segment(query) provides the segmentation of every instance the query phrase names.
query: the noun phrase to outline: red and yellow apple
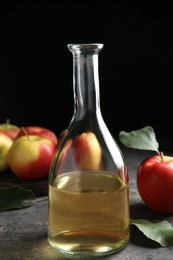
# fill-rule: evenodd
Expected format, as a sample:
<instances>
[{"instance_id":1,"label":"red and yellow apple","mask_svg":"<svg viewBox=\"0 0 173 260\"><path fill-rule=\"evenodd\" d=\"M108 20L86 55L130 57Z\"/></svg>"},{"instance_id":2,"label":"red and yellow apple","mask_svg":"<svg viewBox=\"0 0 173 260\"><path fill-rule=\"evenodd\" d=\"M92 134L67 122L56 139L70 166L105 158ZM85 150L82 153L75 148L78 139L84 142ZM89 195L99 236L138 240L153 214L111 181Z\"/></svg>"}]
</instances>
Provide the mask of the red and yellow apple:
<instances>
[{"instance_id":1,"label":"red and yellow apple","mask_svg":"<svg viewBox=\"0 0 173 260\"><path fill-rule=\"evenodd\" d=\"M13 124L12 125L8 119L5 123L0 124L0 131L1 131L5 134L7 135L14 140L17 136L20 131L20 127L16 125Z\"/></svg>"},{"instance_id":2,"label":"red and yellow apple","mask_svg":"<svg viewBox=\"0 0 173 260\"><path fill-rule=\"evenodd\" d=\"M25 135L19 137L15 139L7 154L7 159L8 165L14 175L20 179L27 180L37 180L45 178L48 176L50 165L55 152L56 146L50 139L43 137L42 137L35 135L29 135L25 136Z\"/></svg>"},{"instance_id":3,"label":"red and yellow apple","mask_svg":"<svg viewBox=\"0 0 173 260\"><path fill-rule=\"evenodd\" d=\"M137 171L137 188L140 195L143 201L154 211L160 213L173 213L173 157L171 156L160 155L156 155L145 159L140 164Z\"/></svg>"},{"instance_id":4,"label":"red and yellow apple","mask_svg":"<svg viewBox=\"0 0 173 260\"><path fill-rule=\"evenodd\" d=\"M4 134L4 132L0 130L0 172L3 172L8 169L7 155L9 150L13 143L12 137L11 139L8 135Z\"/></svg>"},{"instance_id":5,"label":"red and yellow apple","mask_svg":"<svg viewBox=\"0 0 173 260\"><path fill-rule=\"evenodd\" d=\"M95 170L99 169L101 158L102 153L100 145L94 133L92 132L85 132L75 138L72 145L74 150L76 163L78 167L78 169L87 170Z\"/></svg>"},{"instance_id":6,"label":"red and yellow apple","mask_svg":"<svg viewBox=\"0 0 173 260\"><path fill-rule=\"evenodd\" d=\"M77 171L75 170L97 170L99 169L101 160L102 152L100 145L94 133L90 132L84 132L78 136L73 139L72 138L68 139L65 145L59 155L58 162L56 166L56 169L58 173L71 170ZM56 156L55 159L56 161Z\"/></svg>"},{"instance_id":7,"label":"red and yellow apple","mask_svg":"<svg viewBox=\"0 0 173 260\"><path fill-rule=\"evenodd\" d=\"M51 130L44 127L38 126L25 126L24 128L23 126L17 136L18 137L26 135L26 133L29 135L36 135L42 137L47 138L51 140L56 147L58 143L58 139L55 133Z\"/></svg>"}]
</instances>

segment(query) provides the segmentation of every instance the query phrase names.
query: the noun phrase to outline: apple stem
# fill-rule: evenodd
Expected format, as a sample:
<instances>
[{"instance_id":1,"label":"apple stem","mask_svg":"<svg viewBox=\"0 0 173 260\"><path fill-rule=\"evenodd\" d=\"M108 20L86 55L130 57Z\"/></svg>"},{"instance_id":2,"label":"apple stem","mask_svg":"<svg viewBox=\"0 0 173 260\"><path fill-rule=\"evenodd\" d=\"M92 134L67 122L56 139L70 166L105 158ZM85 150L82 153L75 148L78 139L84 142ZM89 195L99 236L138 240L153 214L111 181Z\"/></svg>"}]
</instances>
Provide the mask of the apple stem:
<instances>
[{"instance_id":1,"label":"apple stem","mask_svg":"<svg viewBox=\"0 0 173 260\"><path fill-rule=\"evenodd\" d=\"M10 125L8 124L10 124L10 119L8 117L6 120L6 124Z\"/></svg>"},{"instance_id":2,"label":"apple stem","mask_svg":"<svg viewBox=\"0 0 173 260\"><path fill-rule=\"evenodd\" d=\"M161 152L159 153L161 160L161 162L164 162L164 156L163 152Z\"/></svg>"},{"instance_id":3,"label":"apple stem","mask_svg":"<svg viewBox=\"0 0 173 260\"><path fill-rule=\"evenodd\" d=\"M21 129L24 133L26 137L27 137L29 141L31 141L27 132L24 127L21 127Z\"/></svg>"}]
</instances>

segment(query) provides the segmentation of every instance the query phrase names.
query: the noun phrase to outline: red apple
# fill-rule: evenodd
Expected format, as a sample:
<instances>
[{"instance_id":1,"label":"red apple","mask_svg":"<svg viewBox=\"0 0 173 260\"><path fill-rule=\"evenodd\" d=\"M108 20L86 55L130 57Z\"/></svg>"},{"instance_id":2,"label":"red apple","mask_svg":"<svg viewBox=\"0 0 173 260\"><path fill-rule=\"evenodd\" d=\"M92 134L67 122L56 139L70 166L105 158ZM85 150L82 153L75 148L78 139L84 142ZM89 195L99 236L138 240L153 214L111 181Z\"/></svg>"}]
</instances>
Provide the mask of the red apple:
<instances>
[{"instance_id":1,"label":"red apple","mask_svg":"<svg viewBox=\"0 0 173 260\"><path fill-rule=\"evenodd\" d=\"M78 169L87 170L95 170L99 169L101 158L102 153L100 145L94 133L90 132L85 132L87 133L83 133L79 136L74 139L73 144L76 161L78 168Z\"/></svg>"},{"instance_id":2,"label":"red apple","mask_svg":"<svg viewBox=\"0 0 173 260\"><path fill-rule=\"evenodd\" d=\"M173 213L173 156L166 156L162 154L164 153L159 151L159 147L154 130L151 126L145 126L143 128L129 132L121 131L119 135L120 141L127 147L135 149L144 150L149 150L154 151L158 154L149 157L143 160L139 165L137 169L137 187L139 194L144 202L154 211L160 213Z\"/></svg>"},{"instance_id":3,"label":"red apple","mask_svg":"<svg viewBox=\"0 0 173 260\"><path fill-rule=\"evenodd\" d=\"M16 125L13 124L12 125L8 119L5 123L0 124L0 131L4 132L4 133L14 140L17 136L20 130L20 127Z\"/></svg>"},{"instance_id":4,"label":"red apple","mask_svg":"<svg viewBox=\"0 0 173 260\"><path fill-rule=\"evenodd\" d=\"M143 200L150 208L156 212L161 213L173 213L173 157L169 156L159 155L155 155L157 156L152 156L142 161L138 168L137 175L137 187L140 195Z\"/></svg>"},{"instance_id":5,"label":"red apple","mask_svg":"<svg viewBox=\"0 0 173 260\"><path fill-rule=\"evenodd\" d=\"M4 134L4 132L0 130L0 172L3 172L8 169L7 156L8 152L10 148L13 143L13 141L8 135Z\"/></svg>"},{"instance_id":6,"label":"red apple","mask_svg":"<svg viewBox=\"0 0 173 260\"><path fill-rule=\"evenodd\" d=\"M34 135L28 135L26 136L21 136L14 140L14 141L8 152L7 159L7 160L9 167L14 174L15 175L20 179L27 180L37 180L45 178L48 176L50 165L55 152L56 147L55 145L50 139Z\"/></svg>"},{"instance_id":7,"label":"red apple","mask_svg":"<svg viewBox=\"0 0 173 260\"><path fill-rule=\"evenodd\" d=\"M17 136L18 137L26 135L26 133L29 135L36 135L42 137L47 138L51 140L56 147L58 143L58 139L55 133L51 130L43 127L37 126L25 126L24 128L23 126Z\"/></svg>"}]
</instances>

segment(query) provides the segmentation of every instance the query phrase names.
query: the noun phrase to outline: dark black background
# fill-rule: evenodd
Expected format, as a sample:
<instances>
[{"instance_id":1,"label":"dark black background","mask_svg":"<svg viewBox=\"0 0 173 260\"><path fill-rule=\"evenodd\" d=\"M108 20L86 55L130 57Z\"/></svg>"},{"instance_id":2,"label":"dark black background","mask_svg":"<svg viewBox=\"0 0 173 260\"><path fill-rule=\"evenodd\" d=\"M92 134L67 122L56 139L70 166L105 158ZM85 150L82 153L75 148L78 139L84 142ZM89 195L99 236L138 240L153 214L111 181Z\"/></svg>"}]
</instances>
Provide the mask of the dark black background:
<instances>
[{"instance_id":1,"label":"dark black background","mask_svg":"<svg viewBox=\"0 0 173 260\"><path fill-rule=\"evenodd\" d=\"M85 2L81 4L74 2L59 4L54 4L42 2L36 4L26 0L24 4L3 5L0 9L0 120L1 124L9 117L11 122L20 126L29 125L40 125L51 129L58 134L69 125L73 112L72 62L72 56L67 47L68 43L74 43L88 42L103 43L104 47L99 56L100 93L102 113L106 124L116 138L120 130L130 131L150 125L154 128L157 137L169 139L171 144L173 137L173 96L172 92L173 80L173 17L171 13L172 9L166 2L158 4L145 3L131 4L127 0L110 4L95 3Z\"/></svg>"}]
</instances>

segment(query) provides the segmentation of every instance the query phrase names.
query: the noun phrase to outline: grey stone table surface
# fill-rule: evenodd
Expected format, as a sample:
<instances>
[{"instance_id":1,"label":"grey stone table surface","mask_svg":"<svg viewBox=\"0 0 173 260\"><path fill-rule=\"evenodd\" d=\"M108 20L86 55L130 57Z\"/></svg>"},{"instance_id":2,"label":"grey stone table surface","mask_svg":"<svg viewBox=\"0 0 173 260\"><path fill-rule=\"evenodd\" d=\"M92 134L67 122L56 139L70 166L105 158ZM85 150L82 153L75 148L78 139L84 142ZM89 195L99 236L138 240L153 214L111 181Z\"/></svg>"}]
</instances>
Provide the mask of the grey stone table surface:
<instances>
[{"instance_id":1,"label":"grey stone table surface","mask_svg":"<svg viewBox=\"0 0 173 260\"><path fill-rule=\"evenodd\" d=\"M39 201L34 206L18 210L4 211L0 213L0 260L41 260L49 260L68 259L61 255L49 245L47 238L47 226L48 206L47 201ZM143 159L151 155L151 152L131 150L122 148L129 171L130 193L130 201L131 219L135 219L140 218L152 220L168 220L173 226L173 214L165 215L154 213L144 204L139 195L136 186L136 171L139 164ZM173 247L150 247L146 245L140 245L139 241L130 240L130 241L126 248L116 254L103 258L109 260L173 260Z\"/></svg>"}]
</instances>

